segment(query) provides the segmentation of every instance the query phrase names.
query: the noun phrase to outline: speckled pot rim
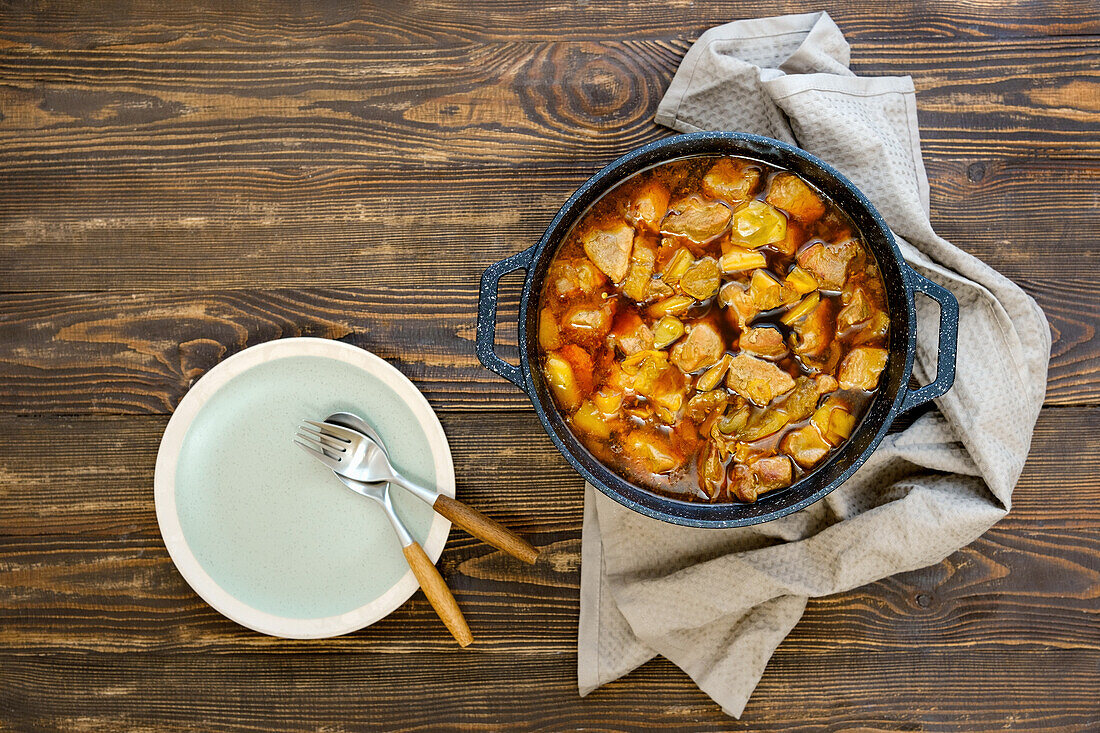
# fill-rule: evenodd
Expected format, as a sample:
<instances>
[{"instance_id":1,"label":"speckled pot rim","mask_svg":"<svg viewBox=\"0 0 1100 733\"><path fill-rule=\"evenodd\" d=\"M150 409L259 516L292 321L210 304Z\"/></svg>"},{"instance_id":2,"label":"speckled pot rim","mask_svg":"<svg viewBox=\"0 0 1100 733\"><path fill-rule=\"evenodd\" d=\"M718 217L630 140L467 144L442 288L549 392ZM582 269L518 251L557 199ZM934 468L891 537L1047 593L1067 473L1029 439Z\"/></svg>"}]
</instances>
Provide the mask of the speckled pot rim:
<instances>
[{"instance_id":1,"label":"speckled pot rim","mask_svg":"<svg viewBox=\"0 0 1100 733\"><path fill-rule=\"evenodd\" d=\"M344 634L366 627L383 618L404 603L419 587L411 568L394 584L376 599L349 612L329 617L307 619L283 617L259 610L241 601L225 590L198 562L185 538L177 511L175 479L178 459L187 431L207 402L230 380L251 368L278 359L303 356L327 358L353 366L380 380L405 402L424 432L431 447L438 490L452 498L455 492L454 467L448 443L440 422L429 404L414 384L389 363L370 352L342 342L315 338L289 338L256 345L231 356L207 372L186 394L169 421L159 446L154 477L154 494L157 519L164 542L174 563L188 584L212 607L235 622L259 632L285 638L322 638ZM432 562L438 561L450 531L450 521L435 513L423 547Z\"/></svg>"}]
</instances>

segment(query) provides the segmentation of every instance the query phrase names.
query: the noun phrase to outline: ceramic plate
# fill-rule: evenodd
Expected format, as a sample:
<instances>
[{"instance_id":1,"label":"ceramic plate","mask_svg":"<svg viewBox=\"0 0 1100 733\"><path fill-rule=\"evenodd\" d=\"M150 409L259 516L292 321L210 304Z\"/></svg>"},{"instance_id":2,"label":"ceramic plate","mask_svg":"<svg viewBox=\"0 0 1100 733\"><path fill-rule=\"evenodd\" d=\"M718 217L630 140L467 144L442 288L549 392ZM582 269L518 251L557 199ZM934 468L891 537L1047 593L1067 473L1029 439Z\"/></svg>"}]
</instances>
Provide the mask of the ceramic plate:
<instances>
[{"instance_id":1,"label":"ceramic plate","mask_svg":"<svg viewBox=\"0 0 1100 733\"><path fill-rule=\"evenodd\" d=\"M301 418L321 420L338 410L359 414L379 432L397 469L412 480L454 496L454 470L446 438L435 413L414 385L392 366L371 353L340 342L309 338L294 338L259 344L228 358L205 374L184 397L165 430L157 457L154 485L158 523L169 553L184 578L206 602L232 620L262 633L291 638L319 638L351 632L381 619L406 601L418 587L382 508L348 490L324 467L291 442ZM451 523L396 486L391 492L397 511L433 562L439 558Z\"/></svg>"}]
</instances>

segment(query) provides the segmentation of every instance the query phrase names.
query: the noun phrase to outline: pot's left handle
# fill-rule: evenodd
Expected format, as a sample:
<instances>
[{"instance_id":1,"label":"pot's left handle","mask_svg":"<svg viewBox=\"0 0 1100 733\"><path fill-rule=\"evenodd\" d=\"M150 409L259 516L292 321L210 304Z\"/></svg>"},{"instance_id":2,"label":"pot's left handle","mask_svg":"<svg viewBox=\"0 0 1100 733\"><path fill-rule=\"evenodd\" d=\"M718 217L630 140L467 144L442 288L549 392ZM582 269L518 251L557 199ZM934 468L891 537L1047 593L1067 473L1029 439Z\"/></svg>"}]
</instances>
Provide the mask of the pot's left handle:
<instances>
[{"instance_id":1,"label":"pot's left handle","mask_svg":"<svg viewBox=\"0 0 1100 733\"><path fill-rule=\"evenodd\" d=\"M958 342L959 305L957 299L949 290L926 278L910 268L907 274L913 292L919 292L936 301L940 308L940 322L938 352L935 379L930 383L908 392L899 412L905 412L945 394L954 383Z\"/></svg>"},{"instance_id":2,"label":"pot's left handle","mask_svg":"<svg viewBox=\"0 0 1100 733\"><path fill-rule=\"evenodd\" d=\"M498 284L501 277L517 270L528 270L534 255L535 246L488 266L481 279L476 334L476 353L481 363L491 371L507 379L526 393L526 389L521 369L503 360L495 351L495 335L497 308Z\"/></svg>"}]
</instances>

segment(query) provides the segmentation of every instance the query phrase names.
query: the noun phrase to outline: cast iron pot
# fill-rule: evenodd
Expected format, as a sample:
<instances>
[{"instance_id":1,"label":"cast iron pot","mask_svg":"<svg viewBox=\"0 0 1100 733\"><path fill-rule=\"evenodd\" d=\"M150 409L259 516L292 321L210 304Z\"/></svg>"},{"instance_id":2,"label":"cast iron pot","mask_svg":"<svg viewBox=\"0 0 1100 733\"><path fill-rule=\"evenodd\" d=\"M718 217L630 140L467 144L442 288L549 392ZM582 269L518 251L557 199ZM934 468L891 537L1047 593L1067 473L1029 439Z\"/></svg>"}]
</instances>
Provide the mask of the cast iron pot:
<instances>
[{"instance_id":1,"label":"cast iron pot","mask_svg":"<svg viewBox=\"0 0 1100 733\"><path fill-rule=\"evenodd\" d=\"M595 174L566 201L536 245L488 267L481 280L476 345L478 357L485 367L515 384L528 395L548 435L570 464L595 488L633 510L670 523L696 527L719 528L753 525L782 517L822 499L852 475L880 443L896 416L944 394L953 385L957 344L958 302L948 290L914 272L905 262L888 227L866 197L845 177L821 160L796 147L768 138L740 133L706 132L672 136L647 145L623 156ZM732 155L755 159L796 173L832 198L853 220L878 263L884 280L891 326L888 364L878 393L849 440L823 464L789 488L766 494L754 503L712 504L682 501L657 495L624 479L597 460L571 432L556 407L539 367L537 336L538 304L549 263L572 226L599 198L635 173L668 161L698 155ZM916 345L916 317L914 294L920 291L940 305L939 353L936 378L932 383L915 389L909 388ZM520 363L514 366L498 357L494 347L498 280L505 274L518 270L526 271L519 312L518 335Z\"/></svg>"}]
</instances>

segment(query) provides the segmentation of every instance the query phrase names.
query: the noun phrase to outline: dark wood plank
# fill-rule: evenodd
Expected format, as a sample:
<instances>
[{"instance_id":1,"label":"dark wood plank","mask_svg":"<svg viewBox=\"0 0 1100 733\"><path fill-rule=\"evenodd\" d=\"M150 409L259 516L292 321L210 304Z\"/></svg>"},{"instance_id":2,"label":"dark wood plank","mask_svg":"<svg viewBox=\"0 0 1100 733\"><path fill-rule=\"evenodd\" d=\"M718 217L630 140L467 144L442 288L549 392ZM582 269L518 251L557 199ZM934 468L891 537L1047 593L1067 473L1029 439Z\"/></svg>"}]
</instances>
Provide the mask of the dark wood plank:
<instances>
[{"instance_id":1,"label":"dark wood plank","mask_svg":"<svg viewBox=\"0 0 1100 733\"><path fill-rule=\"evenodd\" d=\"M386 289L429 283L453 289L470 287L488 264L536 243L559 206L607 159L590 167L502 168L477 173L438 170L398 173L361 168L286 170L238 169L172 173L100 170L10 173L0 192L0 291L20 291L208 288L346 286ZM1100 225L1100 208L1089 193L1100 185L1100 166L1093 161L956 159L929 158L933 224L942 235L1014 279L1055 280L1100 266L1092 232Z\"/></svg>"},{"instance_id":2,"label":"dark wood plank","mask_svg":"<svg viewBox=\"0 0 1100 733\"><path fill-rule=\"evenodd\" d=\"M880 655L838 646L823 654L806 655L781 646L742 721L727 718L670 663L656 662L581 701L576 696L572 654L502 656L473 651L404 651L398 654L348 654L333 650L314 653L237 653L232 655L118 654L88 655L78 651L12 657L0 670L0 707L12 710L10 720L15 729L218 731L410 730L443 731L549 730L656 731L768 730L795 733L861 730L965 730L969 733L1007 729L1057 732L1094 730L1098 722L1094 692L1100 680L1092 655L1074 650L1016 650L1008 652L906 649ZM77 672L83 689L52 683ZM1062 683L1049 687L1040 681L1056 678ZM957 684L945 684L946 674L957 678ZM1013 698L1014 705L1006 705L1000 695ZM839 680L833 670L846 670Z\"/></svg>"},{"instance_id":3,"label":"dark wood plank","mask_svg":"<svg viewBox=\"0 0 1100 733\"><path fill-rule=\"evenodd\" d=\"M96 48L129 45L162 44L180 48L232 48L250 43L312 49L352 45L403 47L523 39L555 40L563 36L594 39L643 37L678 38L692 36L709 27L738 19L807 12L805 3L720 0L703 4L677 2L648 5L621 0L596 0L567 6L511 0L507 2L440 0L427 4L397 5L378 0L346 6L311 0L290 6L278 2L133 5L119 0L100 0L43 9L31 2L8 3L1 38L6 44L37 47ZM873 0L855 5L834 0L826 0L812 7L827 10L854 42L896 35L934 39L983 37L1046 36L1100 32L1094 6L1085 0L1014 2L1011 14L995 0L950 0L933 4L910 0L895 2Z\"/></svg>"},{"instance_id":4,"label":"dark wood plank","mask_svg":"<svg viewBox=\"0 0 1100 733\"><path fill-rule=\"evenodd\" d=\"M851 726L947 728L965 719L967 729L1083 730L1099 721L1091 693L1099 683L1096 590L1100 585L1100 517L1095 506L1093 478L1100 469L1100 410L1063 407L1044 411L1011 515L981 539L939 564L811 603L806 617L776 654L741 725L728 720L679 671L658 661L582 701L575 700L575 644L579 558L580 480L554 452L531 415L441 413L456 456L460 495L549 549L537 566L524 566L454 531L441 567L480 637L476 648L456 651L421 595L372 628L340 639L290 642L254 634L221 617L193 595L171 565L157 534L151 498L151 468L162 418L0 418L0 435L20 437L0 459L0 588L0 723L17 727L154 727L158 729L311 730L332 720L357 727L438 727L431 719L467 728L558 728L598 720L605 730L684 729L844 730ZM62 450L52 467L36 463L29 446L51 440ZM49 685L59 674L80 684ZM276 695L279 710L260 702ZM1052 500L1051 479L1060 487Z\"/></svg>"},{"instance_id":5,"label":"dark wood plank","mask_svg":"<svg viewBox=\"0 0 1100 733\"><path fill-rule=\"evenodd\" d=\"M278 338L302 335L337 338L371 350L391 362L414 381L436 407L489 410L507 407L526 410L527 398L511 384L484 369L474 355L477 272L463 282L452 282L442 275L423 285L340 289L198 291L56 294L0 294L0 374L5 382L0 392L0 411L24 414L127 413L169 413L196 379L221 360L247 346ZM1100 320L1100 291L1095 281L1073 276L1059 282L1026 280L1022 284L1037 297L1052 325L1054 340L1047 404L1096 404L1100 399L1100 342L1094 325ZM499 351L514 360L519 287L516 277L501 292Z\"/></svg>"},{"instance_id":6,"label":"dark wood plank","mask_svg":"<svg viewBox=\"0 0 1100 733\"><path fill-rule=\"evenodd\" d=\"M59 647L92 651L182 649L228 652L236 648L269 649L282 643L247 631L218 616L190 591L174 569L157 532L151 489L153 464L164 418L50 418L0 418L0 434L18 439L0 460L4 489L0 497L0 586L10 591L0 599L0 648L25 651ZM901 634L915 647L989 644L1100 649L1100 639L1088 633L1097 612L1095 589L1100 586L1100 508L1096 507L1094 477L1100 469L1100 408L1058 408L1043 411L1030 458L1015 495L1013 512L981 540L936 566L816 602L822 610L798 645L809 653L837 643L890 647ZM527 567L455 529L441 563L472 624L487 630L486 647L519 654L534 650L567 652L575 642L583 481L554 450L531 413L442 413L455 458L459 496L546 549L537 566ZM416 625L418 643L446 650L451 642L422 598L366 632L347 638L348 649L404 649L410 642L403 630ZM34 447L52 442L55 463L43 466ZM331 642L298 642L296 648L327 648ZM1059 486L1052 499L1051 481Z\"/></svg>"},{"instance_id":7,"label":"dark wood plank","mask_svg":"<svg viewBox=\"0 0 1100 733\"><path fill-rule=\"evenodd\" d=\"M606 161L665 132L652 122L653 113L688 44L680 41L642 41L503 43L411 50L257 51L227 57L223 51L176 52L159 49L82 52L0 51L1 102L5 108L0 141L6 152L0 171L127 167L160 170L242 166L301 167L364 165L397 169L497 167L503 162L542 166ZM908 73L916 77L926 150L931 154L1083 157L1100 155L1096 132L1095 53L1088 37L970 41L948 52L943 42L900 42L883 50L868 49L855 68L862 73Z\"/></svg>"}]
</instances>

